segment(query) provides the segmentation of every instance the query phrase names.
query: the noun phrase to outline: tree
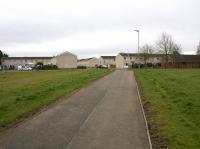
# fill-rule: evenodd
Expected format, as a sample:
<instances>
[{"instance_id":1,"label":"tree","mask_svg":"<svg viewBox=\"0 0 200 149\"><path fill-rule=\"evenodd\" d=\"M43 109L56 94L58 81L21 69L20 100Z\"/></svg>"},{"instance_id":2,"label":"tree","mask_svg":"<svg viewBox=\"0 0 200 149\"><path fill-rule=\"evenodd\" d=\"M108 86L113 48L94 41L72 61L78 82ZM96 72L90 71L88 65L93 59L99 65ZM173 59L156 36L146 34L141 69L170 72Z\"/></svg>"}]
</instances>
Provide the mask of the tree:
<instances>
[{"instance_id":1,"label":"tree","mask_svg":"<svg viewBox=\"0 0 200 149\"><path fill-rule=\"evenodd\" d=\"M172 62L176 60L175 59L177 55L178 54L179 54L181 49L179 45L178 45L173 41L172 36L166 33L162 33L162 34L158 40L157 42L157 46L159 50L160 53L164 54L164 62L165 68L166 68L170 60L172 60Z\"/></svg>"},{"instance_id":2,"label":"tree","mask_svg":"<svg viewBox=\"0 0 200 149\"><path fill-rule=\"evenodd\" d=\"M143 58L145 66L147 63L148 58L149 60L150 54L152 54L154 50L153 51L153 46L152 46L148 44L144 44L146 45L142 46L141 50L141 54L140 54Z\"/></svg>"},{"instance_id":3,"label":"tree","mask_svg":"<svg viewBox=\"0 0 200 149\"><path fill-rule=\"evenodd\" d=\"M196 52L198 56L199 54L200 56L200 41L197 47L197 52Z\"/></svg>"},{"instance_id":4,"label":"tree","mask_svg":"<svg viewBox=\"0 0 200 149\"><path fill-rule=\"evenodd\" d=\"M2 57L8 57L8 54L4 53L0 50L0 64L1 66L1 61Z\"/></svg>"},{"instance_id":5,"label":"tree","mask_svg":"<svg viewBox=\"0 0 200 149\"><path fill-rule=\"evenodd\" d=\"M180 55L181 51L181 46L176 44L177 43L174 43L172 49L171 53L170 51L171 55L170 56L173 64L174 66L176 62Z\"/></svg>"}]
</instances>

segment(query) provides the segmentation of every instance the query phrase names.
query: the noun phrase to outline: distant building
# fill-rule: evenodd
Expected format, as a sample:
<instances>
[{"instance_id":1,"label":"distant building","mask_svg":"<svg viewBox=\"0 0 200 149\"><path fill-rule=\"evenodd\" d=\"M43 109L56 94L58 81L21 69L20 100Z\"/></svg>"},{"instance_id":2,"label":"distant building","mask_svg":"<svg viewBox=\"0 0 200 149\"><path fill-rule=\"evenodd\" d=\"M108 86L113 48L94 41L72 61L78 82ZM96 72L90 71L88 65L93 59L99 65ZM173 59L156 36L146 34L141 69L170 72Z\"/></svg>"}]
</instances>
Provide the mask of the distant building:
<instances>
[{"instance_id":1,"label":"distant building","mask_svg":"<svg viewBox=\"0 0 200 149\"><path fill-rule=\"evenodd\" d=\"M17 66L21 65L32 64L30 65L35 65L38 63L36 62L41 62L45 65L51 64L53 65L57 65L59 69L60 68L77 68L77 56L69 52L64 52L66 53L63 53L54 57L6 57L2 58L2 64L4 68L6 68L4 67L10 68L10 66L14 66L15 69L17 69Z\"/></svg>"},{"instance_id":2,"label":"distant building","mask_svg":"<svg viewBox=\"0 0 200 149\"><path fill-rule=\"evenodd\" d=\"M56 56L51 59L51 63L54 65L57 65L59 69L60 68L77 68L77 56L69 52L65 52L61 54Z\"/></svg>"},{"instance_id":3,"label":"distant building","mask_svg":"<svg viewBox=\"0 0 200 149\"><path fill-rule=\"evenodd\" d=\"M145 61L143 56L141 55L136 54L138 53L119 53L116 57L116 67L119 68L124 68L124 66L129 66L135 64L145 64ZM160 65L162 60L162 56L164 55L161 54L150 54L147 60L146 59L146 63L150 63L156 65Z\"/></svg>"},{"instance_id":4,"label":"distant building","mask_svg":"<svg viewBox=\"0 0 200 149\"><path fill-rule=\"evenodd\" d=\"M181 55L177 56L173 64L173 61L172 63L171 61L169 66L173 67L182 68L200 68L200 55Z\"/></svg>"},{"instance_id":5,"label":"distant building","mask_svg":"<svg viewBox=\"0 0 200 149\"><path fill-rule=\"evenodd\" d=\"M116 68L116 64L115 59L116 61L116 56L101 56L99 59L100 64L106 65L110 68Z\"/></svg>"},{"instance_id":6,"label":"distant building","mask_svg":"<svg viewBox=\"0 0 200 149\"><path fill-rule=\"evenodd\" d=\"M12 65L16 70L19 65L24 65L29 64L34 65L38 63L36 62L41 62L45 65L51 64L51 61L52 57L6 57L2 58L2 66L5 68L10 68Z\"/></svg>"},{"instance_id":7,"label":"distant building","mask_svg":"<svg viewBox=\"0 0 200 149\"><path fill-rule=\"evenodd\" d=\"M92 58L82 59L78 60L78 66L84 66L89 68L93 68L98 66L99 64L99 59L94 57Z\"/></svg>"},{"instance_id":8,"label":"distant building","mask_svg":"<svg viewBox=\"0 0 200 149\"><path fill-rule=\"evenodd\" d=\"M175 55L177 56L173 58L175 59L172 59L173 55L168 55L172 58L168 61L167 67L171 67L188 68L200 68L200 56L198 55ZM144 57L142 54L142 53L138 55L137 53L119 53L116 57L116 68L123 68L126 66L128 66L136 64L144 65L145 63ZM147 59L146 60L146 64L150 66L159 66L163 67L165 66L164 55L162 54L149 54Z\"/></svg>"}]
</instances>

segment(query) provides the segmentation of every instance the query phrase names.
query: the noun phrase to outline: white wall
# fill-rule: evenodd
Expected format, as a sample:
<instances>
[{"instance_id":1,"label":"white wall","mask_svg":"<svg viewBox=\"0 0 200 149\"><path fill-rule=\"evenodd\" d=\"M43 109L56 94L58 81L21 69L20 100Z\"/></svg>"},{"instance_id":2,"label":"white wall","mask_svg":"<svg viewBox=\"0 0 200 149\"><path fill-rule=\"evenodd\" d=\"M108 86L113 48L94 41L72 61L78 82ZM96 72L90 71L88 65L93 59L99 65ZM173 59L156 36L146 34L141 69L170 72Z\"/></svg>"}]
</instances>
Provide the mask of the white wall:
<instances>
[{"instance_id":1,"label":"white wall","mask_svg":"<svg viewBox=\"0 0 200 149\"><path fill-rule=\"evenodd\" d=\"M58 68L77 68L77 56L74 55L68 52L66 52L62 54L55 57L56 60L53 61L56 61L56 66L57 64Z\"/></svg>"}]
</instances>

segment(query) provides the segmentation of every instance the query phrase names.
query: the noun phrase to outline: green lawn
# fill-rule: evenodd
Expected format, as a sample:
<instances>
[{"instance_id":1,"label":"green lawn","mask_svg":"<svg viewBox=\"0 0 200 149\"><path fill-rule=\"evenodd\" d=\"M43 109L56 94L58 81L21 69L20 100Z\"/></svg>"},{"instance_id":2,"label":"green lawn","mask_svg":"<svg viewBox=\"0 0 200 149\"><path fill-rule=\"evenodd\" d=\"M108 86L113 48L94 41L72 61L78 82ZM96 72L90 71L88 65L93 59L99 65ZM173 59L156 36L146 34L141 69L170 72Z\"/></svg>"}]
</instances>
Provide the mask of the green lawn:
<instances>
[{"instance_id":1,"label":"green lawn","mask_svg":"<svg viewBox=\"0 0 200 149\"><path fill-rule=\"evenodd\" d=\"M200 69L142 69L140 70L134 70L137 79L140 85L142 93L144 97L142 102L146 102L150 103L151 109L157 114L153 115L153 119L160 130L162 135L168 142L170 149L200 149Z\"/></svg>"},{"instance_id":2,"label":"green lawn","mask_svg":"<svg viewBox=\"0 0 200 149\"><path fill-rule=\"evenodd\" d=\"M23 72L0 72L0 127L6 126L7 124L15 122L18 119L26 116L31 113L63 96L67 95L78 89L84 85L111 72L111 70L105 69L91 69L83 70L72 69L68 70L45 71Z\"/></svg>"}]
</instances>

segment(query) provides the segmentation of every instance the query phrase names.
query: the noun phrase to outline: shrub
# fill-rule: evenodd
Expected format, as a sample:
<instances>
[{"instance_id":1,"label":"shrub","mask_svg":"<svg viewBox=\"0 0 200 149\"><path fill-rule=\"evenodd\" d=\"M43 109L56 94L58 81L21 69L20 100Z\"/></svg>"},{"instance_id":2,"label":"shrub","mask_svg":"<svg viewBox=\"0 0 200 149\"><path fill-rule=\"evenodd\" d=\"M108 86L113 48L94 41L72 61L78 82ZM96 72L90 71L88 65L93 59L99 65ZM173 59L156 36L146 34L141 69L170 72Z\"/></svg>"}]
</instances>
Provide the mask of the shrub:
<instances>
[{"instance_id":1,"label":"shrub","mask_svg":"<svg viewBox=\"0 0 200 149\"><path fill-rule=\"evenodd\" d=\"M58 69L57 65L47 64L49 65L38 65L36 68L36 69L41 70L53 70Z\"/></svg>"}]
</instances>

